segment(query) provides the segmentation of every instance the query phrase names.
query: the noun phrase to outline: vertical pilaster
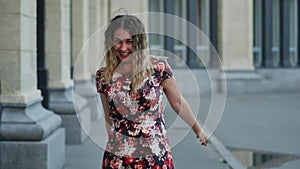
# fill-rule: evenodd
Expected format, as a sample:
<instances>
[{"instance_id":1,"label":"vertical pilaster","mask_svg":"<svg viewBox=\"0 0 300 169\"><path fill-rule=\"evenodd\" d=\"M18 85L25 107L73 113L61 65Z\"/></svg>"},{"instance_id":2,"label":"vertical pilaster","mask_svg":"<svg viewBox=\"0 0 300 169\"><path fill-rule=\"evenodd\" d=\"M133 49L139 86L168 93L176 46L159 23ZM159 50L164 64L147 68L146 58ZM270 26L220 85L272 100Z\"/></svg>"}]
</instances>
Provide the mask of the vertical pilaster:
<instances>
[{"instance_id":1,"label":"vertical pilaster","mask_svg":"<svg viewBox=\"0 0 300 169\"><path fill-rule=\"evenodd\" d=\"M225 72L226 77L221 77L220 86L222 86L222 90L224 90L225 84L226 81L226 90L229 92L233 92L247 90L245 86L249 86L251 81L259 80L261 78L254 72L253 59L253 16L253 2L248 0L234 0L228 1L218 0L218 47L222 62L222 67Z\"/></svg>"},{"instance_id":2,"label":"vertical pilaster","mask_svg":"<svg viewBox=\"0 0 300 169\"><path fill-rule=\"evenodd\" d=\"M72 52L73 56L72 62L73 60L74 69L75 69L73 73L75 82L76 81L89 81L91 80L91 76L88 69L89 59L88 57L79 57L80 55L84 55L88 53L82 53L83 51L82 50L89 37L89 0L81 1L83 0L72 0L72 8L73 6L72 13L72 27L73 35L72 40L73 48L72 46L73 51Z\"/></svg>"},{"instance_id":3,"label":"vertical pilaster","mask_svg":"<svg viewBox=\"0 0 300 169\"><path fill-rule=\"evenodd\" d=\"M90 53L89 49L86 45L90 36L89 12L90 8L90 0L72 0L72 46L72 63L74 67L73 76L74 83L73 94L77 96L73 98L76 109L80 108L81 113L82 115L79 119L81 123L81 126L86 132L88 135L90 132L91 118L91 109L90 104L94 103L95 99L95 86L92 82L92 76L89 69L89 63L93 62L90 58ZM83 102L80 98L84 98L86 104L83 108L79 107Z\"/></svg>"},{"instance_id":4,"label":"vertical pilaster","mask_svg":"<svg viewBox=\"0 0 300 169\"><path fill-rule=\"evenodd\" d=\"M253 6L253 2L246 0L236 0L226 1L218 0L218 12L219 28L218 32L219 38L218 44L223 64L225 70L254 70L253 63L252 43L253 35L252 30Z\"/></svg>"},{"instance_id":5,"label":"vertical pilaster","mask_svg":"<svg viewBox=\"0 0 300 169\"><path fill-rule=\"evenodd\" d=\"M125 13L127 10L128 14L135 14L143 12L148 12L148 2L145 0L136 0L126 1L126 3L125 4L123 0L112 0L114 1L110 1L110 11L109 9L110 15L110 19L112 19L115 15L120 14L127 14ZM123 13L118 13L118 11L120 8L124 8L126 11L121 11L119 12L123 12Z\"/></svg>"},{"instance_id":6,"label":"vertical pilaster","mask_svg":"<svg viewBox=\"0 0 300 169\"><path fill-rule=\"evenodd\" d=\"M39 168L43 169L54 168L63 168L65 161L65 130L58 127L61 125L61 118L50 111L43 108L41 104L41 92L37 88L36 31L36 1L12 0L8 1L0 0L0 6L7 6L0 12L0 21L2 26L0 28L0 66L1 88L0 102L2 103L2 107L1 128L0 133L2 141L0 147L1 154L0 159L0 168L12 169L17 168Z\"/></svg>"},{"instance_id":7,"label":"vertical pilaster","mask_svg":"<svg viewBox=\"0 0 300 169\"><path fill-rule=\"evenodd\" d=\"M89 73L92 75L94 75L96 71L98 64L97 59L99 62L100 58L99 53L100 45L100 41L99 36L95 35L96 32L99 28L100 30L100 24L101 20L100 15L101 17L100 10L100 0L90 0L89 5L89 16L94 16L89 18L89 36L92 38L98 38L94 40L95 44L94 44L88 49L90 53L88 54L90 55L89 57L91 61L89 63ZM92 36L94 37L91 37Z\"/></svg>"},{"instance_id":8,"label":"vertical pilaster","mask_svg":"<svg viewBox=\"0 0 300 169\"><path fill-rule=\"evenodd\" d=\"M101 30L102 24L101 26L101 4L100 0L90 0L89 3L89 16L93 16L94 17L89 17L89 34L90 38L89 39L86 47L88 51L88 56L90 61L89 64L89 72L92 78L92 81L95 80L95 74L97 70L101 60L103 59L104 55L104 39L102 34L104 34L104 30ZM94 99L88 102L88 106L91 110L91 121L95 121L99 118L101 114L100 110L97 105L101 105L99 96L96 94ZM97 93L96 90L95 86L91 86L91 90L95 93ZM103 14L105 12L103 11L102 11ZM93 96L91 93L91 97Z\"/></svg>"},{"instance_id":9,"label":"vertical pilaster","mask_svg":"<svg viewBox=\"0 0 300 169\"><path fill-rule=\"evenodd\" d=\"M72 93L73 81L71 80L70 73L71 62L70 55L70 0L46 0L46 32L45 30L46 38L46 62L49 72L49 93L50 97L49 102L49 108L61 116L62 120L62 126L66 128L66 143L74 144L81 143L85 140L86 134L80 124L82 118L89 118L89 114L83 114L85 106L85 104L76 105L77 109L75 110L73 99L73 91ZM75 98L80 99L82 103L86 103L85 99L78 97Z\"/></svg>"}]
</instances>

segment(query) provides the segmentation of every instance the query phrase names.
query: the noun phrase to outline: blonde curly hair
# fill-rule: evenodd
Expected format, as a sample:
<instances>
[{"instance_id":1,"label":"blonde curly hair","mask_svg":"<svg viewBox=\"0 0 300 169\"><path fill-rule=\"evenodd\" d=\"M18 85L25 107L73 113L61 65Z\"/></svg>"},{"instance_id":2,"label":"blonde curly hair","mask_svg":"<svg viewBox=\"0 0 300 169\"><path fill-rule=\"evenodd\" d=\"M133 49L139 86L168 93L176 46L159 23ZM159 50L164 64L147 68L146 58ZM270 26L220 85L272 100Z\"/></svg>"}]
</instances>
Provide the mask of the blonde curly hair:
<instances>
[{"instance_id":1,"label":"blonde curly hair","mask_svg":"<svg viewBox=\"0 0 300 169\"><path fill-rule=\"evenodd\" d=\"M147 51L147 38L145 33L145 29L143 23L136 17L132 15L118 15L112 19L109 24L105 32L105 46L106 52L105 56L106 68L104 74L105 80L110 83L113 75L121 62L116 55L113 49L114 42L113 41L115 31L121 28L125 30L131 34L133 43L133 56L132 63L133 67L132 74L132 90L133 92L137 91L139 85L143 83L144 79L151 76L154 71L153 66L150 60L150 56Z\"/></svg>"}]
</instances>

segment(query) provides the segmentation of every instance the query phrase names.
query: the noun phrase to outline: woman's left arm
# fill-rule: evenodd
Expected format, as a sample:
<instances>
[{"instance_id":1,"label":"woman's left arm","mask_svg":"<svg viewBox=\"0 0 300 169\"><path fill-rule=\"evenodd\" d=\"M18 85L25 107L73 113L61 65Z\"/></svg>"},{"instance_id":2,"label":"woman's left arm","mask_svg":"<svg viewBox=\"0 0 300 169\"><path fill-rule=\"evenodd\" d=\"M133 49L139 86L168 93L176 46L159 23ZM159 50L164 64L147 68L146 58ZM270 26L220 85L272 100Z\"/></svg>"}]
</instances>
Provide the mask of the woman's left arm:
<instances>
[{"instance_id":1,"label":"woman's left arm","mask_svg":"<svg viewBox=\"0 0 300 169\"><path fill-rule=\"evenodd\" d=\"M200 139L201 143L201 144L206 146L208 141L205 133L201 128L189 105L182 95L181 94L175 79L173 77L169 77L171 78L166 79L162 82L163 88L167 98L171 106L178 115L190 126L191 126L197 137L198 138Z\"/></svg>"}]
</instances>

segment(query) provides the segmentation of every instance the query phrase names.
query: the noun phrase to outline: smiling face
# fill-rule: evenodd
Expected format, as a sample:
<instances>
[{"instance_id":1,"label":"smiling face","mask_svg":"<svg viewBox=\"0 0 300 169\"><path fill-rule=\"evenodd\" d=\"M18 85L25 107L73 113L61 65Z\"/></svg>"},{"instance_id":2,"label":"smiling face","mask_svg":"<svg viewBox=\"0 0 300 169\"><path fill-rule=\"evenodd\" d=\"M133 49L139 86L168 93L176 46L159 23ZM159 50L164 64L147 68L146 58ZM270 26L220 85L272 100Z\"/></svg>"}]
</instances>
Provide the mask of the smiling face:
<instances>
[{"instance_id":1,"label":"smiling face","mask_svg":"<svg viewBox=\"0 0 300 169\"><path fill-rule=\"evenodd\" d=\"M133 41L132 37L129 32L121 28L120 28L115 31L113 39L113 48L116 54L120 61L125 62L123 61L127 62L132 60L133 45Z\"/></svg>"}]
</instances>

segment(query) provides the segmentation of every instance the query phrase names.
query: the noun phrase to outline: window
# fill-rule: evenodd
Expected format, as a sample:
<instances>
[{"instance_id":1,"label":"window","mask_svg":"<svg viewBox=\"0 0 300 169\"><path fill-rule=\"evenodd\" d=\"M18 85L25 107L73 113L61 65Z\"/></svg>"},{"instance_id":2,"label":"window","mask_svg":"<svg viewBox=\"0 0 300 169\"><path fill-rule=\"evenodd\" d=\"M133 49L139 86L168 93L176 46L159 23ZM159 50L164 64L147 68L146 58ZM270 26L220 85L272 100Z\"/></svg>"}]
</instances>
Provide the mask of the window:
<instances>
[{"instance_id":1,"label":"window","mask_svg":"<svg viewBox=\"0 0 300 169\"><path fill-rule=\"evenodd\" d=\"M210 57L210 44L208 39L211 32L210 27L210 16L211 0L197 0L193 1L177 0L149 0L149 12L162 12L172 14L180 18L176 19L176 17L169 26L164 23L167 22L164 17L157 17L149 16L149 30L153 32L163 32L170 27L171 31L174 31L174 36L178 38L177 40L173 37L167 37L163 35L155 34L149 34L149 39L150 53L156 55L166 55L164 50L168 51L172 51L172 58L175 54L174 61L174 66L179 67L185 66L186 63L188 66L197 67L202 67L204 61L206 65L213 61ZM195 25L199 27L202 32L203 32L204 36L192 35L196 39L191 39L188 30L188 25L182 20L189 20ZM183 41L188 42L192 41L196 41L196 44L192 48L197 50L191 52L190 48L185 44L184 45ZM195 54L195 51L199 55L204 56L204 60L200 60Z\"/></svg>"},{"instance_id":2,"label":"window","mask_svg":"<svg viewBox=\"0 0 300 169\"><path fill-rule=\"evenodd\" d=\"M254 13L253 20L254 29L253 40L253 44L254 66L256 67L260 67L262 64L262 1L260 0L254 0L254 10L253 15Z\"/></svg>"},{"instance_id":3,"label":"window","mask_svg":"<svg viewBox=\"0 0 300 169\"><path fill-rule=\"evenodd\" d=\"M174 43L175 61L175 65L178 66L183 66L182 64L187 62L187 53L185 44L182 43L182 40L186 40L187 36L187 31L186 27L187 25L182 22L181 22L181 18L186 19L186 1L184 0L174 0L174 15L179 17L180 19L175 19L174 26L174 33L176 37L179 37L179 39L174 39Z\"/></svg>"},{"instance_id":4,"label":"window","mask_svg":"<svg viewBox=\"0 0 300 169\"><path fill-rule=\"evenodd\" d=\"M253 19L254 23L253 34L253 51L254 67L296 67L299 65L298 46L298 12L299 14L298 3L300 3L296 0L280 1L282 0L273 0L269 1L265 0L254 0L254 12ZM267 20L263 15L273 16L271 20ZM266 52L262 52L270 49L272 53ZM284 19L287 15L288 20ZM267 33L271 30L271 34ZM285 32L287 28L288 33ZM262 40L265 39L265 42ZM266 62L267 64L262 63ZM269 8L271 5L271 9ZM281 45L286 44L288 45Z\"/></svg>"},{"instance_id":5,"label":"window","mask_svg":"<svg viewBox=\"0 0 300 169\"><path fill-rule=\"evenodd\" d=\"M280 63L280 7L279 0L273 0L272 6L273 4L272 11L272 57L271 55L272 61L272 66L274 67L278 67Z\"/></svg>"},{"instance_id":6,"label":"window","mask_svg":"<svg viewBox=\"0 0 300 169\"><path fill-rule=\"evenodd\" d=\"M297 42L298 32L297 26L298 24L298 4L298 0L291 0L290 3L290 14L289 12L290 18L290 22L289 20L290 26L290 40L289 55L290 63L292 67L296 67L297 66L299 61L298 58L298 52L297 47L299 42Z\"/></svg>"},{"instance_id":7,"label":"window","mask_svg":"<svg viewBox=\"0 0 300 169\"><path fill-rule=\"evenodd\" d=\"M209 18L210 12L210 1L208 0L199 0L198 5L198 28L202 31L200 32L204 33L199 36L198 37L197 50L197 54L200 55L202 60L201 60L197 58L198 64L201 67L205 66L203 65L208 65L211 63L210 50L210 44L208 39L210 34L210 16Z\"/></svg>"},{"instance_id":8,"label":"window","mask_svg":"<svg viewBox=\"0 0 300 169\"><path fill-rule=\"evenodd\" d=\"M163 18L161 17L156 17L159 15L154 14L149 17L149 31L152 32L160 32L161 34L148 34L150 51L151 54L159 56L164 54L163 49L164 39L162 34L164 29L163 25ZM163 1L159 0L149 0L149 11L151 12L155 12L159 13L163 11Z\"/></svg>"}]
</instances>

